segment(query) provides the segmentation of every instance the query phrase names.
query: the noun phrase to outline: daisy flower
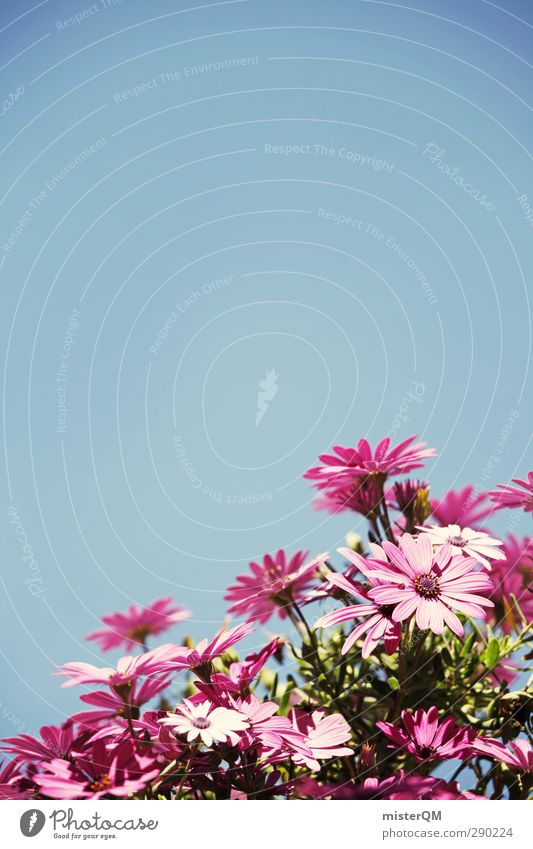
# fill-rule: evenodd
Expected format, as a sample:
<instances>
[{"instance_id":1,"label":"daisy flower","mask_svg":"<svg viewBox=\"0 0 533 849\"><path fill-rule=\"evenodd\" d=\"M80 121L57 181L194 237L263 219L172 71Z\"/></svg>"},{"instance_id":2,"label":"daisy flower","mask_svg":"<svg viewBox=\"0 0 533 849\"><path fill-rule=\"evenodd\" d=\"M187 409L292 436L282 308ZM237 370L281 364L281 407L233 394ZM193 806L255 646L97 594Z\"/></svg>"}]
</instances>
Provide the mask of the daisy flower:
<instances>
[{"instance_id":1,"label":"daisy flower","mask_svg":"<svg viewBox=\"0 0 533 849\"><path fill-rule=\"evenodd\" d=\"M357 625L347 638L342 647L341 654L346 654L357 640L366 632L367 633L362 649L362 657L367 658L383 638L387 653L391 654L397 649L401 639L401 624L392 620L394 605L379 605L366 596L362 594L360 586L347 576L332 572L329 576L330 582L353 597L361 599L361 603L347 606L326 614L315 623L316 628L328 627L343 622L363 617L364 621ZM354 552L349 549L337 549L355 563Z\"/></svg>"},{"instance_id":2,"label":"daisy flower","mask_svg":"<svg viewBox=\"0 0 533 849\"><path fill-rule=\"evenodd\" d=\"M429 528L419 527L420 532L428 536L435 550L437 550L444 545L449 545L453 554L458 554L462 553L475 559L489 570L491 569L490 559L499 560L505 560L505 554L498 548L504 544L501 540L491 537L486 533L468 528L462 528L456 524L452 524L445 527L434 526Z\"/></svg>"},{"instance_id":3,"label":"daisy flower","mask_svg":"<svg viewBox=\"0 0 533 849\"><path fill-rule=\"evenodd\" d=\"M470 753L472 741L476 733L467 726L457 727L454 718L450 717L439 723L437 707L433 706L426 712L420 708L413 714L407 710L402 711L401 717L404 729L387 722L376 722L377 727L393 742L388 748L400 747L411 754L418 763L435 760L464 757Z\"/></svg>"},{"instance_id":4,"label":"daisy flower","mask_svg":"<svg viewBox=\"0 0 533 849\"><path fill-rule=\"evenodd\" d=\"M169 660L178 656L186 649L181 649L173 644L166 644L138 656L126 656L119 659L115 668L111 667L96 667L95 665L82 662L70 662L57 667L59 671L52 674L71 678L63 683L62 687L70 687L78 684L95 683L118 687L125 685L131 686L136 679L144 675L155 675L160 672L166 671Z\"/></svg>"},{"instance_id":5,"label":"daisy flower","mask_svg":"<svg viewBox=\"0 0 533 849\"><path fill-rule=\"evenodd\" d=\"M463 525L472 528L477 528L490 514L494 508L489 499L489 492L476 492L473 485L467 485L459 490L450 490L440 499L430 499L431 517L437 525L442 526L453 524Z\"/></svg>"},{"instance_id":6,"label":"daisy flower","mask_svg":"<svg viewBox=\"0 0 533 849\"><path fill-rule=\"evenodd\" d=\"M511 479L515 486L498 484L498 489L490 492L489 494L496 505L496 509L509 508L521 508L526 512L533 512L533 471L528 471L527 481L520 479Z\"/></svg>"},{"instance_id":7,"label":"daisy flower","mask_svg":"<svg viewBox=\"0 0 533 849\"><path fill-rule=\"evenodd\" d=\"M530 743L524 739L519 739L510 742L507 748L502 742L489 738L480 737L475 742L473 747L476 752L480 753L503 763L515 771L520 772L529 772L533 773L533 751Z\"/></svg>"},{"instance_id":8,"label":"daisy flower","mask_svg":"<svg viewBox=\"0 0 533 849\"><path fill-rule=\"evenodd\" d=\"M174 733L186 735L187 742L191 743L195 741L202 742L205 746L210 747L215 743L222 743L229 741L233 746L239 742L239 736L235 732L245 731L249 725L245 715L237 711L223 707L218 707L209 701L194 703L188 699L184 699L183 703L177 706L174 713L169 712L160 722L167 726L171 726Z\"/></svg>"},{"instance_id":9,"label":"daisy flower","mask_svg":"<svg viewBox=\"0 0 533 849\"><path fill-rule=\"evenodd\" d=\"M312 502L314 509L323 510L333 514L347 510L351 510L366 517L375 513L383 497L381 488L372 477L358 478L355 483L345 488L335 488L321 492Z\"/></svg>"},{"instance_id":10,"label":"daisy flower","mask_svg":"<svg viewBox=\"0 0 533 849\"><path fill-rule=\"evenodd\" d=\"M513 534L509 534L504 543L502 550L505 559L494 564L491 574L494 587L491 597L495 604L494 614L491 620L502 626L503 632L508 633L516 627L520 627L520 619L512 598L515 597L527 621L533 621L533 539L526 537L521 540Z\"/></svg>"},{"instance_id":11,"label":"daisy flower","mask_svg":"<svg viewBox=\"0 0 533 849\"><path fill-rule=\"evenodd\" d=\"M434 555L429 534L421 534L416 538L406 533L400 538L398 546L386 541L381 546L371 545L373 555L384 562L378 569L374 563L368 567L363 558L359 568L371 578L376 578L383 584L371 588L368 592L369 597L379 605L396 605L392 615L393 621L400 622L415 614L418 627L422 630L430 629L437 634L442 633L445 624L460 637L464 634L463 626L452 608L468 616L484 618L483 607L494 607L493 602L478 593L483 592L488 594L492 588L492 584L486 573L476 569L476 559L459 554L453 558L450 545L442 545Z\"/></svg>"},{"instance_id":12,"label":"daisy flower","mask_svg":"<svg viewBox=\"0 0 533 849\"><path fill-rule=\"evenodd\" d=\"M333 758L345 756L353 756L353 750L343 745L351 739L351 730L349 725L340 714L332 714L328 715L322 710L315 710L311 714L293 709L289 715L295 730L303 734L305 741L311 750L311 756L300 753L293 754L292 759L296 764L304 764L310 769L317 771L320 769L320 760L329 760Z\"/></svg>"},{"instance_id":13,"label":"daisy flower","mask_svg":"<svg viewBox=\"0 0 533 849\"><path fill-rule=\"evenodd\" d=\"M35 783L39 786L41 794L52 799L98 799L106 796L124 798L144 790L147 784L161 772L152 758L137 755L130 740L124 740L115 746L108 748L103 741L97 739L87 751L77 753L71 761L55 758L44 765L44 771L34 777Z\"/></svg>"},{"instance_id":14,"label":"daisy flower","mask_svg":"<svg viewBox=\"0 0 533 849\"><path fill-rule=\"evenodd\" d=\"M210 668L212 661L218 657L254 630L253 625L248 622L237 625L228 630L224 628L220 629L211 641L205 639L198 642L195 648L182 648L175 658L170 658L165 668L167 671L189 669L195 670L199 673L204 668Z\"/></svg>"},{"instance_id":15,"label":"daisy flower","mask_svg":"<svg viewBox=\"0 0 533 849\"><path fill-rule=\"evenodd\" d=\"M380 441L374 451L366 439L360 439L355 449L338 445L333 447L334 454L320 455L319 459L324 465L310 469L304 474L305 478L315 481L313 485L321 489L329 487L344 487L353 483L354 479L377 474L384 476L403 474L422 466L425 459L435 456L435 449L426 449L426 442L412 444L417 437L413 436L391 449L391 441L388 437Z\"/></svg>"},{"instance_id":16,"label":"daisy flower","mask_svg":"<svg viewBox=\"0 0 533 849\"><path fill-rule=\"evenodd\" d=\"M191 612L180 607L172 605L172 596L154 600L148 607L142 607L132 604L125 613L117 612L102 616L101 620L107 628L95 631L86 636L85 640L95 640L103 652L120 647L127 651L131 650L136 645L145 645L147 637L151 635L157 635L167 630L174 624L190 617Z\"/></svg>"},{"instance_id":17,"label":"daisy flower","mask_svg":"<svg viewBox=\"0 0 533 849\"><path fill-rule=\"evenodd\" d=\"M321 554L305 564L307 552L298 551L289 560L284 550L280 549L275 555L265 555L261 564L254 562L250 563L250 575L237 576L237 584L229 587L224 600L235 602L229 609L230 613L247 616L263 624L277 611L281 619L286 617L285 607L293 601L298 602L303 601L302 591L310 586L317 570L327 559L328 553Z\"/></svg>"}]
</instances>

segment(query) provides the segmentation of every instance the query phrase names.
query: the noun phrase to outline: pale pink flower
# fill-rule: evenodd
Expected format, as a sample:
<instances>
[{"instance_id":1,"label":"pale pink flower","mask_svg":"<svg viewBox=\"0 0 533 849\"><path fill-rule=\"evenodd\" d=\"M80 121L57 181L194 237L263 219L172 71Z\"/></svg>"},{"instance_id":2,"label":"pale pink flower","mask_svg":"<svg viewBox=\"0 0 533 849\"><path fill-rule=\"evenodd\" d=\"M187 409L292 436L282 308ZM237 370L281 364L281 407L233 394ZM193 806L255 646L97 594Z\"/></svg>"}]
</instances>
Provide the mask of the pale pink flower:
<instances>
[{"instance_id":1,"label":"pale pink flower","mask_svg":"<svg viewBox=\"0 0 533 849\"><path fill-rule=\"evenodd\" d=\"M490 515L494 508L490 501L488 492L476 492L474 486L470 484L459 490L450 490L440 499L432 498L430 502L431 512L431 518L438 526L445 526L453 524L478 529L486 518Z\"/></svg>"},{"instance_id":2,"label":"pale pink flower","mask_svg":"<svg viewBox=\"0 0 533 849\"><path fill-rule=\"evenodd\" d=\"M503 545L502 540L490 537L489 534L469 528L462 528L456 524L452 524L445 527L419 527L420 532L428 536L435 550L445 545L449 545L453 555L462 553L473 558L490 570L491 568L490 560L505 560L505 554L498 548Z\"/></svg>"},{"instance_id":3,"label":"pale pink flower","mask_svg":"<svg viewBox=\"0 0 533 849\"><path fill-rule=\"evenodd\" d=\"M391 449L391 441L388 437L380 441L374 451L366 439L360 439L355 449L337 445L333 447L334 454L320 455L319 459L324 465L309 469L303 476L316 482L314 485L321 489L329 487L342 488L352 484L356 478L378 474L384 476L403 474L422 466L425 459L435 456L435 449L426 449L426 442L412 444L417 437L413 436Z\"/></svg>"},{"instance_id":4,"label":"pale pink flower","mask_svg":"<svg viewBox=\"0 0 533 849\"><path fill-rule=\"evenodd\" d=\"M111 667L96 667L95 665L82 662L72 662L56 667L60 670L53 675L67 677L71 679L63 683L62 687L69 687L79 684L93 683L106 684L115 688L124 685L132 685L135 680L141 676L153 675L166 671L168 661L180 655L183 650L173 644L166 644L138 656L126 656L119 659L115 668Z\"/></svg>"},{"instance_id":5,"label":"pale pink flower","mask_svg":"<svg viewBox=\"0 0 533 849\"><path fill-rule=\"evenodd\" d=\"M264 624L276 611L282 619L287 615L285 607L293 601L298 602L302 600L302 591L310 586L319 567L328 557L327 553L322 554L305 563L307 552L298 551L288 560L285 550L281 549L274 555L265 554L262 564L255 562L250 563L251 574L237 576L237 584L229 587L225 599L234 603L229 609L230 613L246 616Z\"/></svg>"},{"instance_id":6,"label":"pale pink flower","mask_svg":"<svg viewBox=\"0 0 533 849\"><path fill-rule=\"evenodd\" d=\"M473 748L479 753L499 761L505 764L515 771L522 773L533 773L533 751L530 743L524 739L518 739L509 743L508 748L501 742L490 738L480 737L475 742Z\"/></svg>"},{"instance_id":7,"label":"pale pink flower","mask_svg":"<svg viewBox=\"0 0 533 849\"><path fill-rule=\"evenodd\" d=\"M509 508L521 508L526 512L533 512L533 471L528 472L527 480L517 479L511 479L515 486L498 484L498 489L489 493L493 501L496 505L496 509Z\"/></svg>"},{"instance_id":8,"label":"pale pink flower","mask_svg":"<svg viewBox=\"0 0 533 849\"><path fill-rule=\"evenodd\" d=\"M380 580L382 585L371 588L368 592L369 597L379 605L396 605L391 618L399 623L415 613L417 626L422 630L430 629L437 634L442 633L445 624L457 635L462 636L464 632L462 624L451 608L469 616L484 618L483 607L494 607L493 602L478 593L489 593L493 586L485 572L476 570L476 560L461 554L451 558L450 545L442 545L434 555L429 535L423 534L416 538L406 533L401 537L397 546L385 540L381 547L374 544L371 548L375 557L385 562L377 570L374 561L369 567L360 564L359 568L371 578Z\"/></svg>"},{"instance_id":9,"label":"pale pink flower","mask_svg":"<svg viewBox=\"0 0 533 849\"><path fill-rule=\"evenodd\" d=\"M345 756L353 756L353 750L343 745L351 739L351 730L349 725L340 714L326 714L324 710L315 710L311 714L294 709L289 713L294 729L303 734L305 741L311 750L311 756L300 753L293 754L292 759L296 764L303 764L315 771L320 769L320 761Z\"/></svg>"},{"instance_id":10,"label":"pale pink flower","mask_svg":"<svg viewBox=\"0 0 533 849\"><path fill-rule=\"evenodd\" d=\"M127 651L138 645L145 645L146 638L151 635L157 635L170 628L174 624L190 617L191 612L178 606L173 606L172 596L154 600L148 607L142 607L132 604L125 613L117 612L102 616L101 620L107 627L89 634L85 639L97 641L104 652L121 646Z\"/></svg>"},{"instance_id":11,"label":"pale pink flower","mask_svg":"<svg viewBox=\"0 0 533 849\"><path fill-rule=\"evenodd\" d=\"M319 618L315 624L317 628L327 627L351 620L363 617L364 621L356 626L344 643L341 650L342 655L346 654L357 640L367 633L362 649L362 657L367 658L383 638L387 653L392 654L398 647L401 637L401 624L392 619L394 605L379 605L369 599L367 595L363 595L359 585L345 575L332 572L329 576L329 581L338 588L343 590L352 597L361 599L361 603L340 608ZM359 556L349 549L337 549L355 564ZM376 580L374 586L380 585Z\"/></svg>"},{"instance_id":12,"label":"pale pink flower","mask_svg":"<svg viewBox=\"0 0 533 849\"><path fill-rule=\"evenodd\" d=\"M433 706L426 712L419 708L413 715L411 711L406 710L402 711L401 718L405 729L398 727L390 723L377 721L376 725L394 744L388 748L399 747L413 756L418 763L442 759L459 758L468 756L475 733L472 729L467 726L457 727L454 718L450 717L439 723L437 707Z\"/></svg>"},{"instance_id":13,"label":"pale pink flower","mask_svg":"<svg viewBox=\"0 0 533 849\"><path fill-rule=\"evenodd\" d=\"M174 713L168 712L167 717L159 721L164 725L171 726L176 735L185 735L188 743L196 741L201 742L208 747L212 747L214 743L223 743L228 741L235 746L239 740L239 735L235 732L241 732L247 729L249 725L245 715L235 710L217 706L208 701L194 703L189 699L184 699L183 703L177 706Z\"/></svg>"}]
</instances>

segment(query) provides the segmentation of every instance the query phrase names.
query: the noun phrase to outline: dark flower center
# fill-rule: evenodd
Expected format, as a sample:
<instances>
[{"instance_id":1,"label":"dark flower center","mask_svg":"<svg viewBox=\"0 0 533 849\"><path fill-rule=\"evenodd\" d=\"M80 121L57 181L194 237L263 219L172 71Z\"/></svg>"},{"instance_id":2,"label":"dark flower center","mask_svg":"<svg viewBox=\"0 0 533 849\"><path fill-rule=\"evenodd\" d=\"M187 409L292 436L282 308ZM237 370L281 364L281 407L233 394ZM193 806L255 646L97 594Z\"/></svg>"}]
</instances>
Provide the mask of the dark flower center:
<instances>
[{"instance_id":1,"label":"dark flower center","mask_svg":"<svg viewBox=\"0 0 533 849\"><path fill-rule=\"evenodd\" d=\"M436 751L434 747L430 746L423 746L417 745L417 752L420 757L426 760L432 758Z\"/></svg>"},{"instance_id":2,"label":"dark flower center","mask_svg":"<svg viewBox=\"0 0 533 849\"><path fill-rule=\"evenodd\" d=\"M99 777L94 779L88 786L88 789L94 792L100 792L106 790L113 785L110 776L106 773L102 773Z\"/></svg>"},{"instance_id":3,"label":"dark flower center","mask_svg":"<svg viewBox=\"0 0 533 849\"><path fill-rule=\"evenodd\" d=\"M417 575L414 583L415 589L418 594L424 598L429 599L434 599L438 597L440 593L440 585L437 577L432 573Z\"/></svg>"},{"instance_id":4,"label":"dark flower center","mask_svg":"<svg viewBox=\"0 0 533 849\"><path fill-rule=\"evenodd\" d=\"M452 546L453 545L461 547L465 545L465 541L463 540L462 536L458 535L454 536L452 536L448 537L448 544L449 542Z\"/></svg>"},{"instance_id":5,"label":"dark flower center","mask_svg":"<svg viewBox=\"0 0 533 849\"><path fill-rule=\"evenodd\" d=\"M203 717L197 717L192 720L193 726L199 729L206 729L210 726L210 722L207 718Z\"/></svg>"},{"instance_id":6,"label":"dark flower center","mask_svg":"<svg viewBox=\"0 0 533 849\"><path fill-rule=\"evenodd\" d=\"M392 618L392 614L395 608L395 605L380 605L379 610L380 614L385 618L390 619Z\"/></svg>"}]
</instances>

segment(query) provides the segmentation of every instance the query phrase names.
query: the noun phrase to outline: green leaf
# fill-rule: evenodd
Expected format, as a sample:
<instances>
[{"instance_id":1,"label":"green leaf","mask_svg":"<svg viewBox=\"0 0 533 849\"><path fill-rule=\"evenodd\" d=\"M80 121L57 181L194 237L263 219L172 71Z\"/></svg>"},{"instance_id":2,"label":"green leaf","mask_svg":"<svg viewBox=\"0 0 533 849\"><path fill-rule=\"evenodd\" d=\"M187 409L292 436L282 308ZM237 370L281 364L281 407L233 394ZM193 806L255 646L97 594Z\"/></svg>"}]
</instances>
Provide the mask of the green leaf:
<instances>
[{"instance_id":1,"label":"green leaf","mask_svg":"<svg viewBox=\"0 0 533 849\"><path fill-rule=\"evenodd\" d=\"M498 639L494 638L489 642L485 651L482 657L484 664L489 668L494 667L497 663L499 659L500 655L500 648Z\"/></svg>"},{"instance_id":2,"label":"green leaf","mask_svg":"<svg viewBox=\"0 0 533 849\"><path fill-rule=\"evenodd\" d=\"M390 676L388 679L388 684L391 690L393 690L393 691L398 689L400 685L398 679L394 676Z\"/></svg>"},{"instance_id":3,"label":"green leaf","mask_svg":"<svg viewBox=\"0 0 533 849\"><path fill-rule=\"evenodd\" d=\"M476 637L476 634L472 632L468 636L465 642L462 647L460 654L463 658L470 654L474 641Z\"/></svg>"}]
</instances>

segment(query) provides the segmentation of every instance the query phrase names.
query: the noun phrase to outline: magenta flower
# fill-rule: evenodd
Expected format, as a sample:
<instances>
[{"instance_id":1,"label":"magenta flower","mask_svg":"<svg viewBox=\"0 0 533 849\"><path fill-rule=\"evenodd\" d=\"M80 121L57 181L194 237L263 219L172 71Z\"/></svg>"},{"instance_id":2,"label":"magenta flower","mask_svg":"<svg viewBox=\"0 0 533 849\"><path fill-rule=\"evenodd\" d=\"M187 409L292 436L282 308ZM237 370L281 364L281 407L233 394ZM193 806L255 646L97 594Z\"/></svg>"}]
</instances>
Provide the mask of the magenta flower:
<instances>
[{"instance_id":1,"label":"magenta flower","mask_svg":"<svg viewBox=\"0 0 533 849\"><path fill-rule=\"evenodd\" d=\"M101 621L108 627L88 634L85 639L98 641L101 650L106 651L121 647L127 651L138 645L144 646L148 636L162 633L176 623L188 618L192 612L172 604L172 596L163 598L155 600L147 607L138 607L133 603L124 614L119 612L102 616Z\"/></svg>"},{"instance_id":2,"label":"magenta flower","mask_svg":"<svg viewBox=\"0 0 533 849\"><path fill-rule=\"evenodd\" d=\"M353 750L343 745L351 739L351 729L345 719L339 714L332 714L328 715L322 710L315 710L311 714L298 710L292 709L290 715L294 729L303 734L305 741L311 750L311 756L299 753L294 754L292 758L295 763L302 764L315 771L320 769L320 761L345 756L353 756Z\"/></svg>"},{"instance_id":3,"label":"magenta flower","mask_svg":"<svg viewBox=\"0 0 533 849\"><path fill-rule=\"evenodd\" d=\"M184 699L183 703L177 706L174 713L170 712L160 722L165 725L171 727L175 734L186 736L187 743L202 742L205 746L210 747L217 743L229 742L235 746L239 740L239 735L235 732L241 732L248 728L246 716L238 711L214 705L209 701L195 703L189 699Z\"/></svg>"},{"instance_id":4,"label":"magenta flower","mask_svg":"<svg viewBox=\"0 0 533 849\"><path fill-rule=\"evenodd\" d=\"M26 799L34 795L34 791L32 783L22 775L20 771L20 766L16 759L4 764L0 762L0 801L11 800L19 800Z\"/></svg>"},{"instance_id":5,"label":"magenta flower","mask_svg":"<svg viewBox=\"0 0 533 849\"><path fill-rule=\"evenodd\" d=\"M464 554L475 559L489 570L491 569L490 560L505 560L505 554L498 548L503 545L501 540L491 537L486 533L468 528L462 528L455 523L446 527L419 527L420 533L428 535L435 550L444 545L449 545L453 554Z\"/></svg>"},{"instance_id":6,"label":"magenta flower","mask_svg":"<svg viewBox=\"0 0 533 849\"><path fill-rule=\"evenodd\" d=\"M149 757L142 757L136 754L131 741L125 740L113 747L107 747L103 741L98 740L93 743L90 749L76 753L72 760L54 759L44 765L44 771L34 777L34 781L38 785L43 796L53 799L96 799L106 797L127 797L143 791L148 783L159 774L159 768L155 767L153 759Z\"/></svg>"},{"instance_id":7,"label":"magenta flower","mask_svg":"<svg viewBox=\"0 0 533 849\"><path fill-rule=\"evenodd\" d=\"M356 626L344 643L341 650L342 655L346 654L357 640L367 631L362 650L362 657L367 658L383 638L387 653L391 654L397 649L401 639L401 624L392 619L393 605L380 605L372 601L367 595L363 595L358 584L345 575L331 572L328 580L338 588L343 590L351 596L361 599L362 603L347 606L326 614L315 623L315 627L326 627L362 617L364 621ZM337 549L356 565L360 556L349 549ZM374 586L378 586L379 582L375 581Z\"/></svg>"},{"instance_id":8,"label":"magenta flower","mask_svg":"<svg viewBox=\"0 0 533 849\"><path fill-rule=\"evenodd\" d=\"M516 598L522 612L528 622L533 620L533 539L526 537L521 540L510 533L505 541L502 549L505 559L493 564L491 575L494 587L491 597L495 604L495 608L491 620L502 627L504 632L508 633L521 624L512 595Z\"/></svg>"},{"instance_id":9,"label":"magenta flower","mask_svg":"<svg viewBox=\"0 0 533 849\"><path fill-rule=\"evenodd\" d=\"M314 509L323 510L333 514L346 510L350 510L367 517L375 512L383 497L381 488L372 476L360 477L350 486L344 488L340 487L322 491L313 501Z\"/></svg>"},{"instance_id":10,"label":"magenta flower","mask_svg":"<svg viewBox=\"0 0 533 849\"><path fill-rule=\"evenodd\" d=\"M473 746L474 750L479 753L505 764L514 771L522 773L533 773L533 751L530 743L524 739L519 739L510 742L507 748L502 742L489 738L480 737L475 742Z\"/></svg>"},{"instance_id":11,"label":"magenta flower","mask_svg":"<svg viewBox=\"0 0 533 849\"><path fill-rule=\"evenodd\" d=\"M94 706L97 710L83 710L72 715L71 720L89 728L98 727L102 721L110 721L124 716L124 701L122 695L111 690L109 691L97 691L81 695L80 700L87 704ZM127 703L136 711L140 707L169 686L170 680L164 675L146 678L140 683L134 680L127 692Z\"/></svg>"},{"instance_id":12,"label":"magenta flower","mask_svg":"<svg viewBox=\"0 0 533 849\"><path fill-rule=\"evenodd\" d=\"M414 537L406 533L400 538L398 546L386 541L380 546L372 545L374 556L384 561L380 568L360 566L361 571L367 570L368 577L380 579L382 585L371 588L368 592L369 597L379 605L396 605L391 618L398 623L415 615L418 627L422 630L430 629L437 634L442 633L445 624L457 635L462 636L464 632L463 626L452 608L468 616L484 618L483 607L494 607L493 602L478 593L489 593L493 586L486 573L475 569L478 563L472 558L459 555L451 557L450 545L444 545L434 554L430 540L427 534Z\"/></svg>"},{"instance_id":13,"label":"magenta flower","mask_svg":"<svg viewBox=\"0 0 533 849\"><path fill-rule=\"evenodd\" d=\"M273 763L286 758L287 752L292 755L295 753L311 757L312 751L303 732L294 726L287 716L276 715L280 705L271 701L260 701L255 695L251 694L245 699L238 698L234 702L235 708L244 715L249 723L249 727L242 737L239 745L241 749L246 750L259 743L262 750L261 755L263 760L268 763Z\"/></svg>"},{"instance_id":14,"label":"magenta flower","mask_svg":"<svg viewBox=\"0 0 533 849\"><path fill-rule=\"evenodd\" d=\"M521 508L526 512L533 512L533 471L528 471L527 481L520 479L511 479L515 486L498 484L498 489L489 493L497 509L508 508Z\"/></svg>"},{"instance_id":15,"label":"magenta flower","mask_svg":"<svg viewBox=\"0 0 533 849\"><path fill-rule=\"evenodd\" d=\"M417 437L412 436L390 450L391 439L386 438L379 442L374 451L366 439L359 440L356 448L349 448L338 445L333 447L334 454L321 454L319 458L324 465L310 469L304 474L305 478L315 481L314 485L321 489L330 487L341 488L351 485L358 478L377 474L385 476L403 474L422 466L425 459L435 456L435 450L425 448L426 442L412 444Z\"/></svg>"},{"instance_id":16,"label":"magenta flower","mask_svg":"<svg viewBox=\"0 0 533 849\"><path fill-rule=\"evenodd\" d=\"M476 493L473 485L468 485L459 490L450 490L440 499L430 499L431 519L439 526L445 526L453 524L478 529L494 509L489 500L489 493L485 492Z\"/></svg>"},{"instance_id":17,"label":"magenta flower","mask_svg":"<svg viewBox=\"0 0 533 849\"><path fill-rule=\"evenodd\" d=\"M274 556L268 554L264 555L262 564L250 562L251 575L242 575L237 577L237 584L229 587L224 600L235 602L229 609L230 613L246 616L264 624L277 611L280 618L285 618L287 605L294 601L298 603L303 600L302 591L309 587L319 566L329 557L327 553L321 554L305 564L307 552L298 551L289 560L284 550L280 548Z\"/></svg>"},{"instance_id":18,"label":"magenta flower","mask_svg":"<svg viewBox=\"0 0 533 849\"><path fill-rule=\"evenodd\" d=\"M437 707L433 706L426 712L420 708L413 714L407 710L402 711L401 717L405 731L390 723L377 721L376 725L392 742L389 748L400 747L413 756L418 763L443 759L467 757L470 753L472 741L475 735L474 731L467 726L457 727L454 718L450 717L439 723Z\"/></svg>"}]
</instances>

